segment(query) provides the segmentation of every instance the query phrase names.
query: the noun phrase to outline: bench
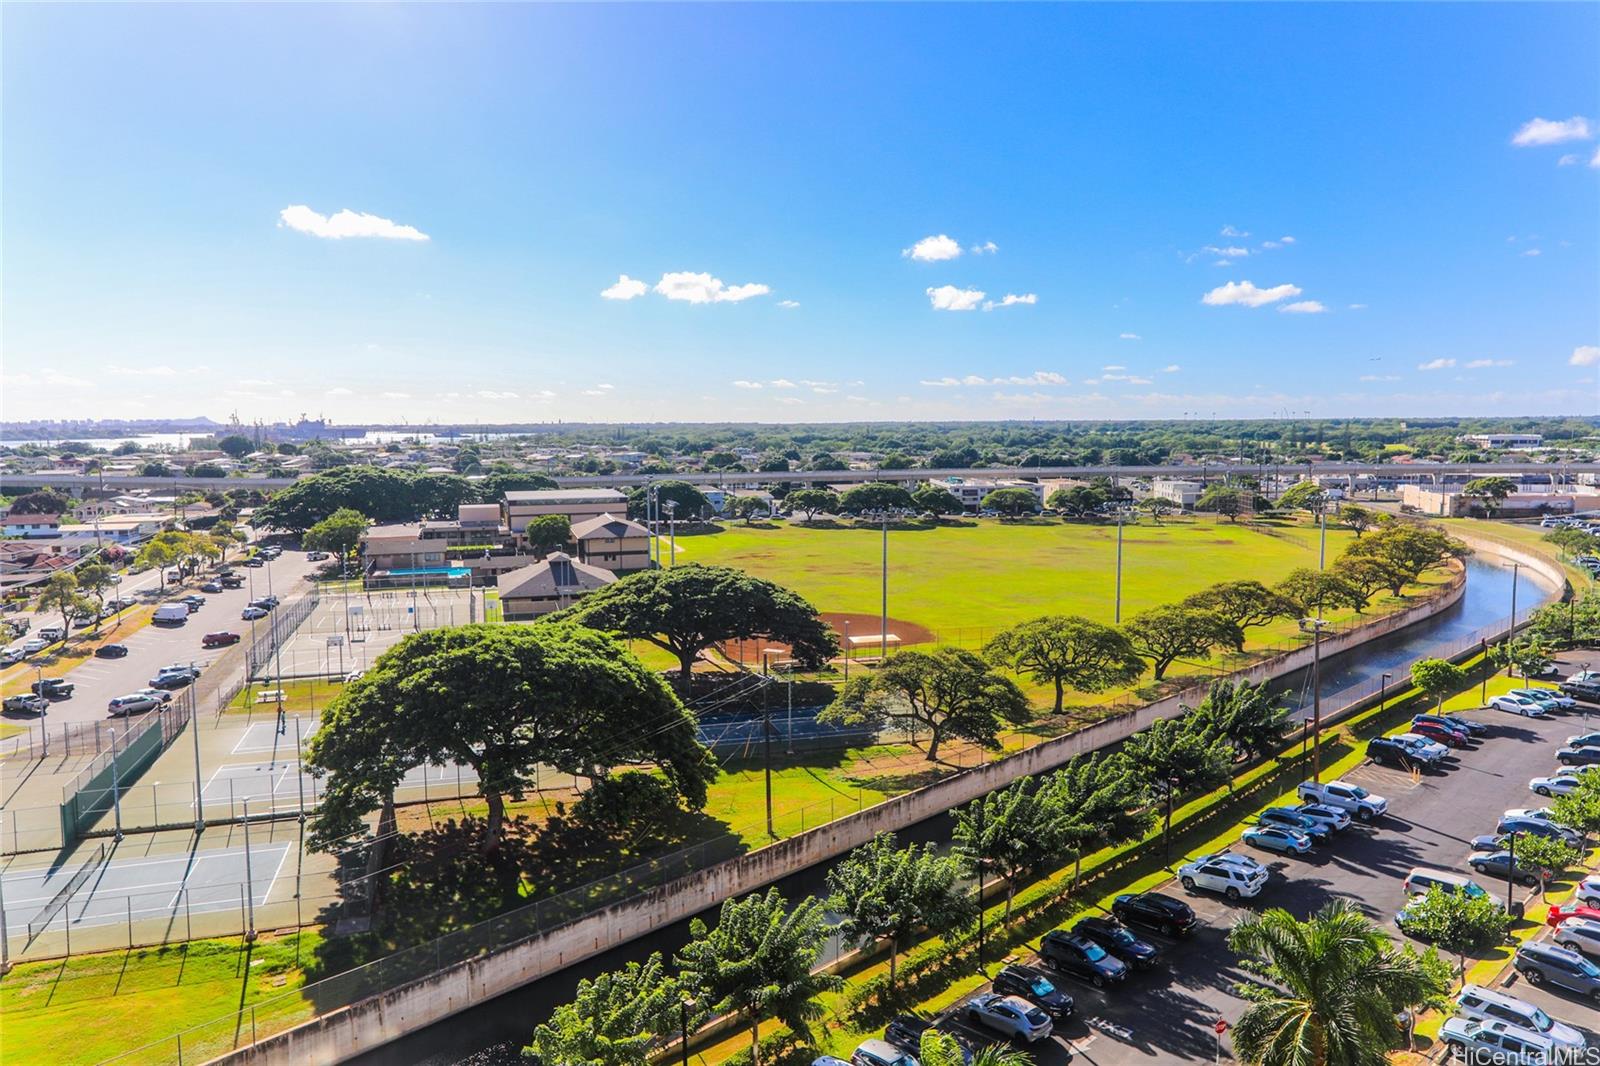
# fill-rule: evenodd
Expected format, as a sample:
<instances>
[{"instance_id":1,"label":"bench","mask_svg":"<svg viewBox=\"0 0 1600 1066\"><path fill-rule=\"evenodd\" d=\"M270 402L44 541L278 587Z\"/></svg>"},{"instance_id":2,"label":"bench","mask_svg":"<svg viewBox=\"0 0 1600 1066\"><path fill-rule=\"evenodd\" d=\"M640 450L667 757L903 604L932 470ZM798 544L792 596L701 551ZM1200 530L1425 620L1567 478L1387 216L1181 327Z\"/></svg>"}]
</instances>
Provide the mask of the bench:
<instances>
[{"instance_id":1,"label":"bench","mask_svg":"<svg viewBox=\"0 0 1600 1066\"><path fill-rule=\"evenodd\" d=\"M276 689L272 690L264 690L257 694L256 702L260 704L271 703L280 703L284 702L284 694L282 690Z\"/></svg>"}]
</instances>

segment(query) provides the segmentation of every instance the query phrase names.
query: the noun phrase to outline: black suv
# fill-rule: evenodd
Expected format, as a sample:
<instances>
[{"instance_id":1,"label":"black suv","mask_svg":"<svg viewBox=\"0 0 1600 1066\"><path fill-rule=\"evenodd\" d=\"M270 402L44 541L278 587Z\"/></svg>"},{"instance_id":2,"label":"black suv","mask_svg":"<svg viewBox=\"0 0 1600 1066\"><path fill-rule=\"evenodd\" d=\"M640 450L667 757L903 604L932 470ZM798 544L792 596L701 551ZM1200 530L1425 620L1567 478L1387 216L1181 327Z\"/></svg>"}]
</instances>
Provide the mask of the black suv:
<instances>
[{"instance_id":1,"label":"black suv","mask_svg":"<svg viewBox=\"0 0 1600 1066\"><path fill-rule=\"evenodd\" d=\"M1096 917L1084 917L1073 926L1073 932L1090 940L1099 945L1112 955L1137 970L1153 968L1160 960L1160 953L1157 948L1136 936L1124 926L1115 920Z\"/></svg>"},{"instance_id":2,"label":"black suv","mask_svg":"<svg viewBox=\"0 0 1600 1066\"><path fill-rule=\"evenodd\" d=\"M1596 1001L1600 1001L1600 969L1580 954L1548 943L1530 942L1518 947L1513 962L1514 969L1535 987L1546 983L1580 993Z\"/></svg>"},{"instance_id":3,"label":"black suv","mask_svg":"<svg viewBox=\"0 0 1600 1066\"><path fill-rule=\"evenodd\" d=\"M920 1052L922 1033L931 1030L949 1032L935 1022L911 1015L902 1015L894 1017L885 1029L884 1040L915 1058ZM971 1064L974 1054L960 1037L956 1037L958 1044L961 1048L964 1063Z\"/></svg>"},{"instance_id":4,"label":"black suv","mask_svg":"<svg viewBox=\"0 0 1600 1066\"><path fill-rule=\"evenodd\" d=\"M1409 771L1413 769L1420 770L1433 769L1437 762L1420 759L1409 749L1399 742L1386 737L1378 737L1369 741L1366 751L1367 757L1377 764Z\"/></svg>"},{"instance_id":5,"label":"black suv","mask_svg":"<svg viewBox=\"0 0 1600 1066\"><path fill-rule=\"evenodd\" d=\"M1593 703L1600 703L1600 682L1584 681L1566 681L1559 684L1558 688L1560 692L1575 699Z\"/></svg>"},{"instance_id":6,"label":"black suv","mask_svg":"<svg viewBox=\"0 0 1600 1066\"><path fill-rule=\"evenodd\" d=\"M1111 908L1114 917L1123 923L1151 929L1169 937L1186 936L1193 932L1199 922L1191 907L1183 901L1154 892L1136 894L1123 894L1116 897Z\"/></svg>"},{"instance_id":7,"label":"black suv","mask_svg":"<svg viewBox=\"0 0 1600 1066\"><path fill-rule=\"evenodd\" d=\"M71 697L75 687L73 683L60 678L46 678L31 683L30 689L36 695L43 696L48 699L67 699Z\"/></svg>"},{"instance_id":8,"label":"black suv","mask_svg":"<svg viewBox=\"0 0 1600 1066\"><path fill-rule=\"evenodd\" d=\"M1055 986L1044 972L1035 968L1017 965L1007 965L995 976L992 983L995 992L1018 996L1036 1005L1056 1020L1066 1019L1074 1012L1074 1001L1072 997Z\"/></svg>"},{"instance_id":9,"label":"black suv","mask_svg":"<svg viewBox=\"0 0 1600 1066\"><path fill-rule=\"evenodd\" d=\"M1054 970L1086 981L1098 988L1125 981L1129 970L1126 964L1108 954L1103 948L1086 938L1064 930L1056 930L1046 933L1039 946L1039 953L1044 962Z\"/></svg>"}]
</instances>

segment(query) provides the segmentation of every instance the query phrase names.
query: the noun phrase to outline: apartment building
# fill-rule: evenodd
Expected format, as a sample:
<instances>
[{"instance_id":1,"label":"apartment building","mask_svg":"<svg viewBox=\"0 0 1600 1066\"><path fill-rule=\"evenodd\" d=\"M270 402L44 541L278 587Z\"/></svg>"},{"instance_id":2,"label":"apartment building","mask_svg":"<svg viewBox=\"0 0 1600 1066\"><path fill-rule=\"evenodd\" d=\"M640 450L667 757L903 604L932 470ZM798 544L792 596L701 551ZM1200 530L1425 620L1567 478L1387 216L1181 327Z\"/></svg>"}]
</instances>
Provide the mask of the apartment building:
<instances>
[{"instance_id":1,"label":"apartment building","mask_svg":"<svg viewBox=\"0 0 1600 1066\"><path fill-rule=\"evenodd\" d=\"M621 491L609 488L579 488L575 489L532 490L508 491L505 495L505 522L513 533L522 534L532 519L546 515L557 514L566 516L573 523L610 514L626 514L627 498Z\"/></svg>"},{"instance_id":2,"label":"apartment building","mask_svg":"<svg viewBox=\"0 0 1600 1066\"><path fill-rule=\"evenodd\" d=\"M565 607L587 593L615 582L618 576L613 571L573 559L564 552L554 552L546 558L504 575L500 580L499 591L503 620L510 622L531 620Z\"/></svg>"}]
</instances>

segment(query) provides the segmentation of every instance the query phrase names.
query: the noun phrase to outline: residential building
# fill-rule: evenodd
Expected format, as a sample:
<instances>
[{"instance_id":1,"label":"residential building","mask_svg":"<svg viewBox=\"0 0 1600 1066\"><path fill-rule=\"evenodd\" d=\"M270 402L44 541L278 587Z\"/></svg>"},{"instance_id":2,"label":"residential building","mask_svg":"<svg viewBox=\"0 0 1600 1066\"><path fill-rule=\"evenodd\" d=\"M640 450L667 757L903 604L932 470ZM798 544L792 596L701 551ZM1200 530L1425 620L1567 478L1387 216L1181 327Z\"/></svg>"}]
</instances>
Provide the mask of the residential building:
<instances>
[{"instance_id":1,"label":"residential building","mask_svg":"<svg viewBox=\"0 0 1600 1066\"><path fill-rule=\"evenodd\" d=\"M564 552L554 552L545 559L503 575L498 582L503 619L507 621L521 621L534 619L562 608L589 592L615 582L618 576L609 569L574 560Z\"/></svg>"},{"instance_id":2,"label":"residential building","mask_svg":"<svg viewBox=\"0 0 1600 1066\"><path fill-rule=\"evenodd\" d=\"M650 567L650 541L648 529L640 523L608 514L576 523L572 527L572 537L575 542L579 561L615 572L627 572L645 569Z\"/></svg>"},{"instance_id":3,"label":"residential building","mask_svg":"<svg viewBox=\"0 0 1600 1066\"><path fill-rule=\"evenodd\" d=\"M8 514L5 519L4 535L10 537L55 537L61 524L61 514Z\"/></svg>"},{"instance_id":4,"label":"residential building","mask_svg":"<svg viewBox=\"0 0 1600 1066\"><path fill-rule=\"evenodd\" d=\"M1481 448L1496 449L1533 448L1542 446L1543 439L1541 434L1527 433L1482 433L1465 435L1459 439L1464 442L1476 445Z\"/></svg>"},{"instance_id":5,"label":"residential building","mask_svg":"<svg viewBox=\"0 0 1600 1066\"><path fill-rule=\"evenodd\" d=\"M1018 488L1027 490L1034 495L1037 507L1042 508L1044 504L1044 486L1037 482L1014 479L989 479L953 477L930 483L948 491L960 500L964 508L980 509L983 498L993 491L1004 488Z\"/></svg>"},{"instance_id":6,"label":"residential building","mask_svg":"<svg viewBox=\"0 0 1600 1066\"><path fill-rule=\"evenodd\" d=\"M1192 509L1205 490L1205 485L1203 481L1165 477L1154 477L1151 482L1150 496L1171 500L1185 509Z\"/></svg>"},{"instance_id":7,"label":"residential building","mask_svg":"<svg viewBox=\"0 0 1600 1066\"><path fill-rule=\"evenodd\" d=\"M566 516L573 523L611 513L626 513L626 496L618 490L609 488L580 488L576 489L532 490L507 491L505 495L505 511L507 524L512 532L522 534L532 519L546 515L557 514Z\"/></svg>"},{"instance_id":8,"label":"residential building","mask_svg":"<svg viewBox=\"0 0 1600 1066\"><path fill-rule=\"evenodd\" d=\"M66 539L81 538L102 543L138 544L153 537L170 523L171 519L167 515L147 513L143 514L129 513L105 516L86 522L64 523L58 527L57 535Z\"/></svg>"}]
</instances>

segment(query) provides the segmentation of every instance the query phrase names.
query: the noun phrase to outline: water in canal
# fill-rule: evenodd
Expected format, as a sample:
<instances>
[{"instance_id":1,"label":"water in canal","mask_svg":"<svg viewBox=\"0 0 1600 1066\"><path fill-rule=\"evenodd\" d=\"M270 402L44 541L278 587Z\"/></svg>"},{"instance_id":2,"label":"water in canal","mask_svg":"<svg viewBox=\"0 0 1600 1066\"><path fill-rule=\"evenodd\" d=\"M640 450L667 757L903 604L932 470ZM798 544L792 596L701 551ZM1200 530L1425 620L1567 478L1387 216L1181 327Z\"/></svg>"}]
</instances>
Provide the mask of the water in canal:
<instances>
[{"instance_id":1,"label":"water in canal","mask_svg":"<svg viewBox=\"0 0 1600 1066\"><path fill-rule=\"evenodd\" d=\"M425 1066L509 1066L522 1062L519 1050L534 1026L559 1005L572 999L578 979L594 976L659 950L668 957L688 939L686 920L462 1013L355 1060L363 1065L418 1064ZM1323 660L1321 689L1325 707L1336 707L1377 685L1383 672L1403 678L1413 660L1442 651L1452 651L1478 631L1506 619L1512 611L1513 571L1489 560L1469 559L1467 589L1460 602L1443 614L1366 645L1352 653ZM1554 597L1556 590L1536 581L1525 568L1516 578L1517 617ZM778 881L778 887L790 900L825 891L825 864ZM946 841L949 834L949 818L940 815L899 832L905 842ZM1310 701L1302 679L1290 678L1284 684L1292 703L1304 699L1308 714Z\"/></svg>"}]
</instances>

